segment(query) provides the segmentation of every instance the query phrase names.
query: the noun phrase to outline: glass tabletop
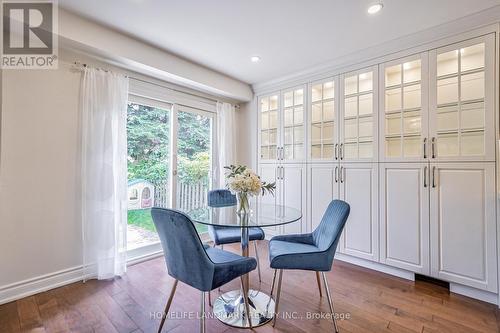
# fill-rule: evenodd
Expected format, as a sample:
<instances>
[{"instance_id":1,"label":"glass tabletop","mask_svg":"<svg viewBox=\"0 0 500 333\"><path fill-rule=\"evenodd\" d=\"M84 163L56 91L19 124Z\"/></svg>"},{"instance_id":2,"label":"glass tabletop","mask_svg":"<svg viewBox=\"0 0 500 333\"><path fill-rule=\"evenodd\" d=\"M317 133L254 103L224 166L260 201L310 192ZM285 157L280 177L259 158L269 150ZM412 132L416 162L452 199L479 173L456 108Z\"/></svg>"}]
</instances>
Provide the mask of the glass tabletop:
<instances>
[{"instance_id":1,"label":"glass tabletop","mask_svg":"<svg viewBox=\"0 0 500 333\"><path fill-rule=\"evenodd\" d=\"M236 210L237 206L214 207L206 206L186 213L193 221L201 224L225 227L238 227L240 228L276 226L291 223L299 220L302 216L300 211L291 207L279 205L257 203L250 206L250 213L243 215L237 214Z\"/></svg>"}]
</instances>

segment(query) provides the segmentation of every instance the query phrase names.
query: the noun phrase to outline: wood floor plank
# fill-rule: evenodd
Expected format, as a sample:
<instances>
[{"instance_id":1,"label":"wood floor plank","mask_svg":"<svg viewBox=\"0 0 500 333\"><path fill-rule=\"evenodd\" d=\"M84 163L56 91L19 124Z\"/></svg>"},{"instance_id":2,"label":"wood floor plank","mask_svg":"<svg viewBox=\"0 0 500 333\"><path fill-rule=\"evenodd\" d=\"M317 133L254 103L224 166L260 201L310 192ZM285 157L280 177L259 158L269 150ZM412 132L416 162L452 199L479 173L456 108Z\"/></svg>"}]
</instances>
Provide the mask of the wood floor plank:
<instances>
[{"instance_id":1,"label":"wood floor plank","mask_svg":"<svg viewBox=\"0 0 500 333\"><path fill-rule=\"evenodd\" d=\"M497 306L452 293L443 287L422 281L413 282L335 260L333 271L326 273L332 295L336 313L351 316L338 322L341 333L385 333L389 332L408 333L424 333L500 332L500 313ZM106 281L91 280L85 283L75 283L0 306L0 333L14 333L27 331L40 332L64 332L143 333L156 332L159 324L159 319L174 282L167 272L163 257L129 267L124 277ZM289 314L296 313L298 317L279 317L275 329L269 324L253 330L261 333L280 332L333 332L332 319L320 317L306 317L311 314L328 314L329 309L323 285L323 297L319 296L314 272L286 271L283 278L280 312ZM198 313L200 306L200 292L180 282L171 307L172 318L167 319L163 332L197 332L199 328ZM262 283L258 282L257 271L251 273L251 288L269 293L274 271L268 268L267 241L262 241L258 243L262 272ZM207 332L250 332L246 330L229 327L214 318L207 318ZM239 288L239 282L235 280L222 288L223 292ZM224 247L232 252L239 253L238 245ZM212 291L212 301L218 296L218 291ZM206 310L211 311L207 303Z\"/></svg>"},{"instance_id":2,"label":"wood floor plank","mask_svg":"<svg viewBox=\"0 0 500 333\"><path fill-rule=\"evenodd\" d=\"M21 331L40 332L46 332L36 301L35 296L30 296L17 301L17 308L21 327Z\"/></svg>"}]
</instances>

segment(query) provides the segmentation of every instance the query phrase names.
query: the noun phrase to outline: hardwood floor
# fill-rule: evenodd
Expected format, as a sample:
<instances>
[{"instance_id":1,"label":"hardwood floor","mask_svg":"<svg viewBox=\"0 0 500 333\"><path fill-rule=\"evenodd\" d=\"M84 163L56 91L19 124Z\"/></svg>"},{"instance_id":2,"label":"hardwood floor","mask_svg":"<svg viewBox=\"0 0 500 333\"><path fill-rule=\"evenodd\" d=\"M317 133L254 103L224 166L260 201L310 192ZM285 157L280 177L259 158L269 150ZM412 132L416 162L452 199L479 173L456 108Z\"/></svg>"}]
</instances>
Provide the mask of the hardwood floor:
<instances>
[{"instance_id":1,"label":"hardwood floor","mask_svg":"<svg viewBox=\"0 0 500 333\"><path fill-rule=\"evenodd\" d=\"M129 267L126 276L112 281L90 281L86 283L76 283L42 293L0 306L0 332L151 332L155 332L173 282L167 273L163 257ZM339 321L340 332L469 332L499 332L500 314L496 306L451 293L444 288L425 282L412 282L335 260L333 270L327 274L336 312L350 317ZM325 293L320 299L314 272L284 271L280 309L295 317L286 319L278 318L275 329L270 324L254 329L258 332L333 332L332 319L305 319L308 313L327 314L329 309ZM163 332L197 332L200 325L196 316L200 306L200 293L189 286L179 283L171 309L177 317L188 317L167 319ZM267 267L267 242L260 242L259 247L263 277L262 289L269 292L273 271ZM207 332L249 332L231 328L210 317L207 322ZM257 272L253 271L251 279L252 288L258 288ZM237 288L238 283L237 279L222 289L227 290ZM225 249L239 251L236 245ZM212 291L212 300L218 292Z\"/></svg>"}]
</instances>

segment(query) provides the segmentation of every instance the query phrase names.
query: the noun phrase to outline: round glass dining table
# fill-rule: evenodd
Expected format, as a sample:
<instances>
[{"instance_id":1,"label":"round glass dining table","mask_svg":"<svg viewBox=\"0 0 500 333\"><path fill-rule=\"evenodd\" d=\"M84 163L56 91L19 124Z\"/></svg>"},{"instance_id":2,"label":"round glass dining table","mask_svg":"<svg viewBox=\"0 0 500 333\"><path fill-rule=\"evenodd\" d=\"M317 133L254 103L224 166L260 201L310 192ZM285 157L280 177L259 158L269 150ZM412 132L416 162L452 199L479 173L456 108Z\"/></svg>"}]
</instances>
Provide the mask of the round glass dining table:
<instances>
[{"instance_id":1,"label":"round glass dining table","mask_svg":"<svg viewBox=\"0 0 500 333\"><path fill-rule=\"evenodd\" d=\"M239 228L241 231L241 256L249 257L249 228L254 227L269 227L278 226L295 222L301 219L302 215L300 211L291 207L261 203L255 203L250 205L250 211L246 214L238 214L235 206L214 207L208 206L188 212L188 216L195 222L202 224L220 227L226 227ZM241 328L249 328L242 290L233 290L220 295L213 304L213 310L214 314L219 320L228 325ZM243 277L244 290L248 290L249 316L253 327L259 326L271 321L274 315L275 303L271 296L259 290L249 289L249 273Z\"/></svg>"}]
</instances>

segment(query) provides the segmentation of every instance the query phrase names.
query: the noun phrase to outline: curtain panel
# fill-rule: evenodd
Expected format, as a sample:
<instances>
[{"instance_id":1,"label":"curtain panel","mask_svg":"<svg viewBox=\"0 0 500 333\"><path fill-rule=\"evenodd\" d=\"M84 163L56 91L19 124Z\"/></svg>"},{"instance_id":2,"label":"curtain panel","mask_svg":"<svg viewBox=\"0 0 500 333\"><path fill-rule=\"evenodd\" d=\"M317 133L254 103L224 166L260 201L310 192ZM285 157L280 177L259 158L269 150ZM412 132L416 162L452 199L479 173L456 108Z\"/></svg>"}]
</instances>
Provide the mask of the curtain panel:
<instances>
[{"instance_id":1,"label":"curtain panel","mask_svg":"<svg viewBox=\"0 0 500 333\"><path fill-rule=\"evenodd\" d=\"M217 146L216 156L217 160L215 173L214 174L216 178L215 184L220 188L225 188L225 171L224 166L228 166L236 163L236 129L235 110L234 106L228 103L222 103L218 102L216 106L217 114Z\"/></svg>"},{"instance_id":2,"label":"curtain panel","mask_svg":"<svg viewBox=\"0 0 500 333\"><path fill-rule=\"evenodd\" d=\"M126 130L128 90L128 78L123 75L99 69L86 67L83 71L83 75L81 87L82 147L81 182L83 254L84 279L107 279L124 274L126 270L126 257L127 207L127 135Z\"/></svg>"}]
</instances>

